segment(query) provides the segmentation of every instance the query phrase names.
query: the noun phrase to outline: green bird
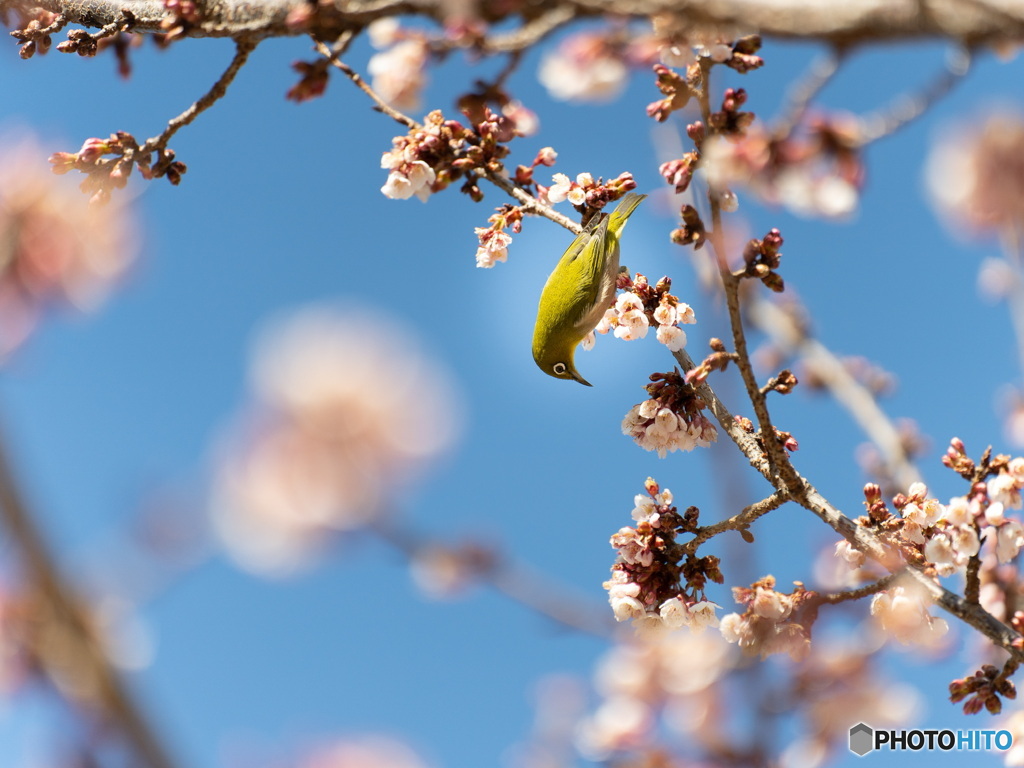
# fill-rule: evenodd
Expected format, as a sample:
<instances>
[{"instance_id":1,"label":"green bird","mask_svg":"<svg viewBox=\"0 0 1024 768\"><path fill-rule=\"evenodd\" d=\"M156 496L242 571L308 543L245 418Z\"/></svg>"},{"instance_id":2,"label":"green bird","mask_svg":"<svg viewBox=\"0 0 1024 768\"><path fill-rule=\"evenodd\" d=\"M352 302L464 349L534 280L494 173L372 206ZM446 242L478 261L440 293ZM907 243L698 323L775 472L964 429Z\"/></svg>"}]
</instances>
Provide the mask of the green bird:
<instances>
[{"instance_id":1,"label":"green bird","mask_svg":"<svg viewBox=\"0 0 1024 768\"><path fill-rule=\"evenodd\" d=\"M533 339L533 357L540 369L554 378L574 380L586 386L593 386L577 372L574 363L574 353L577 346L597 325L613 300L619 268L619 236L629 217L646 195L630 193L622 198L612 213L595 216L584 230L573 240L548 278L541 293Z\"/></svg>"}]
</instances>

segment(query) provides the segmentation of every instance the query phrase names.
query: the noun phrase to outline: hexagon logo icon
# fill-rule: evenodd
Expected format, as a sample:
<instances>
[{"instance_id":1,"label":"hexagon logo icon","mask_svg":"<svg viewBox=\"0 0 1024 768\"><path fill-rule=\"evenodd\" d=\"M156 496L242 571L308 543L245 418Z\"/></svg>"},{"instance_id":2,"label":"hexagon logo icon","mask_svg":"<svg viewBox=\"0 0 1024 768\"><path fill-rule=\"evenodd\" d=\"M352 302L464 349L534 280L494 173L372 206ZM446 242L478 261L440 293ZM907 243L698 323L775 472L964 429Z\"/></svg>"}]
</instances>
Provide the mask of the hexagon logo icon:
<instances>
[{"instance_id":1,"label":"hexagon logo icon","mask_svg":"<svg viewBox=\"0 0 1024 768\"><path fill-rule=\"evenodd\" d=\"M863 723L859 723L849 730L849 747L850 751L857 755L862 757L873 750L873 730L867 725Z\"/></svg>"}]
</instances>

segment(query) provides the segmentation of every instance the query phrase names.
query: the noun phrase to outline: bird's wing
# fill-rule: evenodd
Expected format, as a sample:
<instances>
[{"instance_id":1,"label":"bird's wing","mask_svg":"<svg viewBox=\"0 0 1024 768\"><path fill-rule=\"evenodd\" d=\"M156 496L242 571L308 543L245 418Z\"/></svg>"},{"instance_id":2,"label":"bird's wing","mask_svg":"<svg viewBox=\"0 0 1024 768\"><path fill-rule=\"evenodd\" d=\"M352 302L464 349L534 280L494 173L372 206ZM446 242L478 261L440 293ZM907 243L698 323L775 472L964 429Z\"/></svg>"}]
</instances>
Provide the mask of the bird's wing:
<instances>
[{"instance_id":1,"label":"bird's wing","mask_svg":"<svg viewBox=\"0 0 1024 768\"><path fill-rule=\"evenodd\" d=\"M587 322L592 315L601 292L609 254L608 243L608 232L609 218L605 215L598 226L590 234L589 238L577 256L573 265L576 276L575 285L575 296L572 302L574 313L571 320L575 327ZM593 327L592 323L584 332L589 333Z\"/></svg>"}]
</instances>

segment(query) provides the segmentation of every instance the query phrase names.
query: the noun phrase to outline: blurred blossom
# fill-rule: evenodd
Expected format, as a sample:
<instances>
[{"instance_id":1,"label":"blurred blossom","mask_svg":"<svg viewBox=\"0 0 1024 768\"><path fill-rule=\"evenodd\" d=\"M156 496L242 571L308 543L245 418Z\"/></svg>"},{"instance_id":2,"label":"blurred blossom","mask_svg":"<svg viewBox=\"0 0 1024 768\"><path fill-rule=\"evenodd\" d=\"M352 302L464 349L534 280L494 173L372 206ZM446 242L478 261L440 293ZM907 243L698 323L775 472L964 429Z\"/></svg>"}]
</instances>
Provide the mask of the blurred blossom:
<instances>
[{"instance_id":1,"label":"blurred blossom","mask_svg":"<svg viewBox=\"0 0 1024 768\"><path fill-rule=\"evenodd\" d=\"M426 768L426 763L409 747L395 740L381 736L364 736L343 740L314 750L297 764L300 768Z\"/></svg>"},{"instance_id":2,"label":"blurred blossom","mask_svg":"<svg viewBox=\"0 0 1024 768\"><path fill-rule=\"evenodd\" d=\"M286 572L299 566L329 542L329 533L368 525L386 511L395 493L452 442L458 423L454 398L446 376L411 343L407 334L367 312L342 314L323 308L309 308L275 325L260 339L252 366L254 401L228 435L217 468L212 497L213 520L228 550L242 565L260 572Z\"/></svg>"},{"instance_id":3,"label":"blurred blossom","mask_svg":"<svg viewBox=\"0 0 1024 768\"><path fill-rule=\"evenodd\" d=\"M386 50L371 56L366 68L372 79L372 87L383 100L397 109L404 111L410 111L418 109L420 105L420 95L427 82L426 71L428 48L425 40L419 37L413 37L400 41Z\"/></svg>"},{"instance_id":4,"label":"blurred blossom","mask_svg":"<svg viewBox=\"0 0 1024 768\"><path fill-rule=\"evenodd\" d=\"M797 739L786 747L780 760L781 768L815 768L830 761L836 750L845 751L850 725L859 722L870 722L874 728L895 728L905 725L920 713L923 705L920 694L911 686L891 681L888 676L876 673L871 664L873 649L858 648L854 643L817 643L805 662L795 669L794 692L806 717L806 728Z\"/></svg>"},{"instance_id":5,"label":"blurred blossom","mask_svg":"<svg viewBox=\"0 0 1024 768\"><path fill-rule=\"evenodd\" d=\"M513 747L506 763L512 768L566 768L574 763L575 750L573 742L576 727L586 708L586 687L584 681L564 674L552 674L538 681L534 694L535 706L532 729L527 740Z\"/></svg>"},{"instance_id":6,"label":"blurred blossom","mask_svg":"<svg viewBox=\"0 0 1024 768\"><path fill-rule=\"evenodd\" d=\"M1004 756L1004 765L1013 768L1024 766L1024 711L1019 710L1013 713L998 726L1009 731L1012 736L1012 745L1006 752Z\"/></svg>"},{"instance_id":7,"label":"blurred blossom","mask_svg":"<svg viewBox=\"0 0 1024 768\"><path fill-rule=\"evenodd\" d=\"M735 185L744 185L767 203L783 205L798 215L817 217L840 218L851 215L856 209L864 182L864 169L860 154L860 128L856 119L839 114L813 116L782 137L754 125L738 138L713 137L705 143L703 165L707 170L708 183L714 190L725 191Z\"/></svg>"},{"instance_id":8,"label":"blurred blossom","mask_svg":"<svg viewBox=\"0 0 1024 768\"><path fill-rule=\"evenodd\" d=\"M472 543L460 546L445 546L432 544L420 547L412 554L410 566L411 575L416 586L427 596L434 599L448 599L457 597L479 582L484 574L493 569L495 556L491 550L481 545Z\"/></svg>"},{"instance_id":9,"label":"blurred blossom","mask_svg":"<svg viewBox=\"0 0 1024 768\"><path fill-rule=\"evenodd\" d=\"M619 96L626 88L629 71L621 53L617 52L604 35L589 33L579 33L566 38L553 50L549 51L541 62L538 77L553 98L560 100L577 101L610 101Z\"/></svg>"},{"instance_id":10,"label":"blurred blossom","mask_svg":"<svg viewBox=\"0 0 1024 768\"><path fill-rule=\"evenodd\" d=\"M122 205L90 206L82 193L48 171L45 155L30 141L17 142L8 137L2 144L11 148L0 154L0 360L21 345L35 328L46 308L53 305L69 306L82 311L95 309L106 296L112 285L125 271L135 257L135 242L128 210Z\"/></svg>"},{"instance_id":11,"label":"blurred blossom","mask_svg":"<svg viewBox=\"0 0 1024 768\"><path fill-rule=\"evenodd\" d=\"M902 645L917 645L929 648L935 648L941 644L949 629L947 622L943 619L930 615L928 609L932 602L917 585L895 587L875 595L872 599L870 608L872 616L889 635Z\"/></svg>"},{"instance_id":12,"label":"blurred blossom","mask_svg":"<svg viewBox=\"0 0 1024 768\"><path fill-rule=\"evenodd\" d=\"M1022 282L1019 272L1004 259L989 257L983 260L978 272L978 291L985 298L994 302L1002 300L1012 293L1020 291Z\"/></svg>"},{"instance_id":13,"label":"blurred blossom","mask_svg":"<svg viewBox=\"0 0 1024 768\"><path fill-rule=\"evenodd\" d=\"M964 227L979 234L1019 226L1024 222L1024 120L1020 115L1004 112L991 115L986 121L952 129L933 145L926 167L926 183L941 220L948 223L953 233L961 233Z\"/></svg>"},{"instance_id":14,"label":"blurred blossom","mask_svg":"<svg viewBox=\"0 0 1024 768\"><path fill-rule=\"evenodd\" d=\"M719 681L733 668L735 656L728 644L716 633L656 633L636 641L615 646L599 661L595 675L595 687L602 700L591 715L582 721L577 733L577 745L583 756L593 760L605 760L614 753L652 742L654 733L660 722L685 735L711 738L716 724L705 721L704 716L716 709Z\"/></svg>"}]
</instances>

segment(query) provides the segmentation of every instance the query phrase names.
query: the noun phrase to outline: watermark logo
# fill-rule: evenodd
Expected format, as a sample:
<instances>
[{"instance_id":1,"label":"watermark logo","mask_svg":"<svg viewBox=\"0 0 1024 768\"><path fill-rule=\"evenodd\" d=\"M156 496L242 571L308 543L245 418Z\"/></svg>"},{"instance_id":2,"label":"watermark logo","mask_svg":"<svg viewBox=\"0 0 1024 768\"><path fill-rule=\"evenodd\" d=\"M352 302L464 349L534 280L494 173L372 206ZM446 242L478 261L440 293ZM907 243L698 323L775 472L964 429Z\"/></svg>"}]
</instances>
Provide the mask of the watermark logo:
<instances>
[{"instance_id":1,"label":"watermark logo","mask_svg":"<svg viewBox=\"0 0 1024 768\"><path fill-rule=\"evenodd\" d=\"M948 729L876 730L862 722L850 728L849 735L849 750L862 758L874 750L905 751L1006 751L1013 745L1013 735L1007 730L984 730L970 729L954 730Z\"/></svg>"}]
</instances>

